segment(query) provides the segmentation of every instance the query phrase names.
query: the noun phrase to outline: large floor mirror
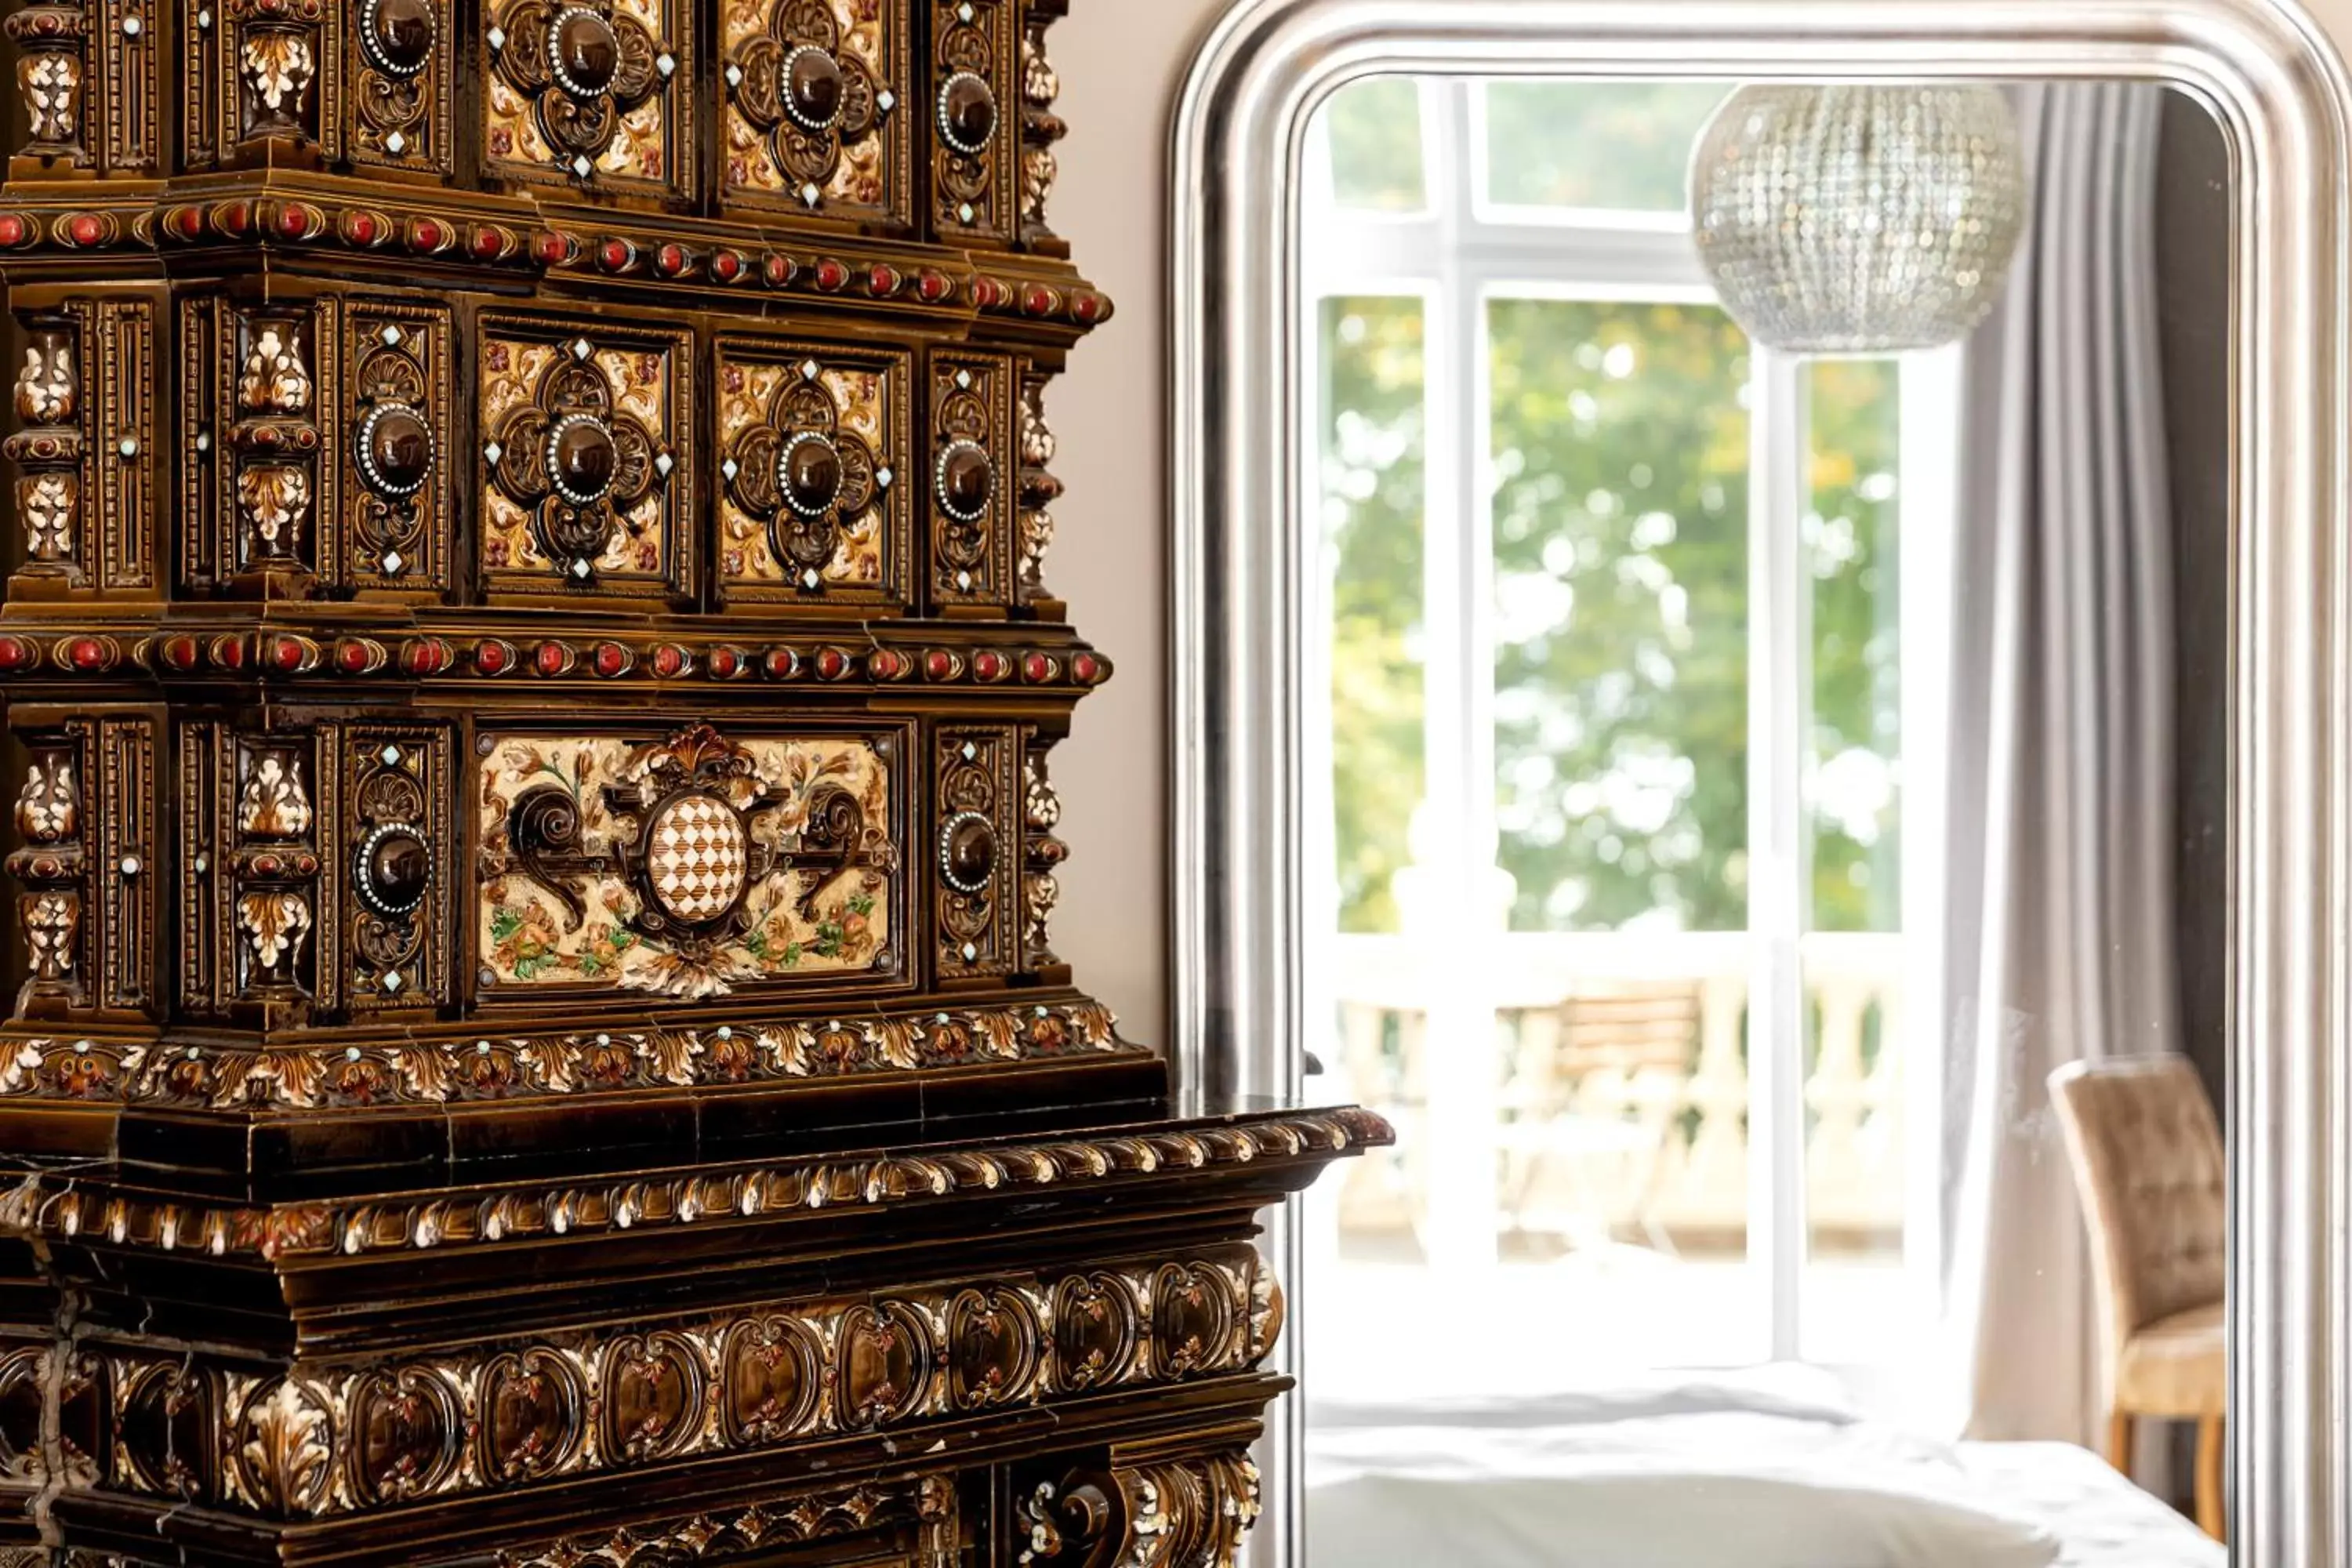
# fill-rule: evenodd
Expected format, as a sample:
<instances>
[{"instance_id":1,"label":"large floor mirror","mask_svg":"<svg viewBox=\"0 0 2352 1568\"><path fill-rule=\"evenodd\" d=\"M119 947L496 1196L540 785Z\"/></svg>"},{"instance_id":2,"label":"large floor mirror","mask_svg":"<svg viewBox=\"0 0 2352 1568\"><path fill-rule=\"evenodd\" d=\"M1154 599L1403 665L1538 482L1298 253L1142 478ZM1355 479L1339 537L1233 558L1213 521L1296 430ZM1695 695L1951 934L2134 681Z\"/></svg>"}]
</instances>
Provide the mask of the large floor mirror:
<instances>
[{"instance_id":1,"label":"large floor mirror","mask_svg":"<svg viewBox=\"0 0 2352 1568\"><path fill-rule=\"evenodd\" d=\"M1306 1407L1307 1562L1315 1568L1920 1562L2185 1568L2223 1563L2226 940L2231 205L2227 142L2203 104L2159 86L2092 81L1954 89L1389 77L1346 88L1310 125L1299 275L1314 569L1299 584L1314 679L1305 689L1307 1043L1331 1091L1386 1113L1399 1142L1307 1201L1306 1294L1320 1301ZM1763 250L1721 261L1742 202L1740 159L1784 171ZM2000 274L1971 290L1927 275L1956 264ZM1917 1536L1926 1556L1860 1552Z\"/></svg>"},{"instance_id":2,"label":"large floor mirror","mask_svg":"<svg viewBox=\"0 0 2352 1568\"><path fill-rule=\"evenodd\" d=\"M2302 937L2328 930L2342 850L2313 829L2343 758L2304 727L2336 700L2326 640L2336 482L2292 446L2342 391L2332 195L2282 211L2279 169L2343 132L2285 149L2293 99L2142 37L2020 39L2016 68L1861 70L1845 54L1937 52L1822 7L1838 73L1806 80L1751 37L1687 47L1759 69L1604 69L1576 51L1660 59L1671 46L1556 5L1555 72L1507 54L1533 24L1401 41L1350 0L1249 0L1210 48L1179 132L1179 644L1180 987L1186 1069L1204 1084L1366 1102L1398 1127L1397 1145L1305 1199L1276 1237L1297 1272L1306 1391L1271 1446L1271 1563L1288 1568L2266 1568L2352 1561L2335 1508L2342 1465L2323 1417L2347 1347L2329 1248L2343 1129L2329 1119L2344 973ZM1276 145L1287 161L1221 194L1193 163ZM2339 100L2342 73L2321 54L2311 100ZM2211 7L2268 48L2262 10Z\"/></svg>"}]
</instances>

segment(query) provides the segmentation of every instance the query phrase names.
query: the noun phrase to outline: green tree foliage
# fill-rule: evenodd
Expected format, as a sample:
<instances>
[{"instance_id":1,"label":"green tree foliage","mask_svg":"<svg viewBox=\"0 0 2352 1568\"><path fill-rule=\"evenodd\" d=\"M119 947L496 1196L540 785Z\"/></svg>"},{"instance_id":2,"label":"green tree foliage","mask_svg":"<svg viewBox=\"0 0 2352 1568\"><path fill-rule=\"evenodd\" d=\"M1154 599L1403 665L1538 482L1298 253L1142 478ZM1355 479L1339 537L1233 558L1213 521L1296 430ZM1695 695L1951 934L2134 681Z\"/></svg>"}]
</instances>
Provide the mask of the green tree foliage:
<instances>
[{"instance_id":1,"label":"green tree foliage","mask_svg":"<svg viewBox=\"0 0 2352 1568\"><path fill-rule=\"evenodd\" d=\"M1423 662L1419 650L1424 569L1423 316L1419 299L1359 298L1323 300L1320 319L1325 391L1321 453L1325 568L1331 582L1334 790L1340 930L1378 932L1398 929L1390 878L1408 861L1407 832L1412 809L1424 794Z\"/></svg>"},{"instance_id":2,"label":"green tree foliage","mask_svg":"<svg viewBox=\"0 0 2352 1568\"><path fill-rule=\"evenodd\" d=\"M1615 931L1637 921L1679 930L1738 929L1746 924L1748 490L1747 344L1738 327L1711 305L1497 299L1488 310L1493 419L1496 802L1501 863L1518 881L1511 924L1517 930Z\"/></svg>"},{"instance_id":3,"label":"green tree foliage","mask_svg":"<svg viewBox=\"0 0 2352 1568\"><path fill-rule=\"evenodd\" d=\"M1487 310L1496 644L1496 801L1502 865L1517 881L1512 925L1520 930L1738 929L1747 925L1748 343L1726 315L1707 305L1500 298ZM1412 297L1326 300L1321 306L1323 532L1332 597L1333 763L1340 930L1395 930L1390 878L1409 860L1408 826L1425 789L1422 630L1425 496L1423 304ZM1889 930L1897 927L1896 369L1892 361L1824 361L1808 366L1810 502L1802 536L1813 584L1813 713L1807 756L1815 929ZM1559 83L1492 89L1494 144L1531 159L1535 172L1496 180L1496 195L1601 205L1664 178L1713 100L1641 104L1627 97L1667 89L1576 89L1608 97L1576 124L1611 148L1584 185L1562 185L1568 146L1537 110L1560 108ZM1334 100L1335 174L1352 159L1359 200L1373 200L1376 170L1411 148L1410 178L1390 187L1394 204L1420 202L1419 133L1410 83L1380 81Z\"/></svg>"}]
</instances>

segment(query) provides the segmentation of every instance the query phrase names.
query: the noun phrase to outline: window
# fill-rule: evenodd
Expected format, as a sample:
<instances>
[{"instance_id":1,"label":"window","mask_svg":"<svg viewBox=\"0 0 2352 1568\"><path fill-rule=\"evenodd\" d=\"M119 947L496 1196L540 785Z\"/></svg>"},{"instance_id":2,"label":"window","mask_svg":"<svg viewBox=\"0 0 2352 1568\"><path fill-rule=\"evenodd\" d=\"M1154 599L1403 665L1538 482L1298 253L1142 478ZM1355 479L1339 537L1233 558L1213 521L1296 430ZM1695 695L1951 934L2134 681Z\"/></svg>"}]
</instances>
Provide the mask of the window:
<instances>
[{"instance_id":1,"label":"window","mask_svg":"<svg viewBox=\"0 0 2352 1568\"><path fill-rule=\"evenodd\" d=\"M1316 1055L1400 1123L1401 1148L1318 1197L1317 1281L1363 1303L1318 1344L1318 1382L1334 1390L1379 1375L1425 1270L1493 1269L1499 1341L1604 1347L1612 1363L1732 1363L1779 1356L1891 1368L1931 1319L1924 1279L1933 1168L1906 1150L1906 1095L1932 1089L1935 1054L1904 1022L1937 1016L1915 980L1934 971L1937 781L1905 776L1904 735L1936 732L1946 629L1938 564L1950 508L1958 353L1801 362L1757 349L1713 300L1683 216L1688 150L1724 89L1684 85L1395 80L1350 87L1320 115L1309 147L1303 281L1311 335L1308 508L1322 522L1310 642L1323 710L1309 716L1317 886L1331 890L1309 981L1333 1032Z\"/></svg>"}]
</instances>

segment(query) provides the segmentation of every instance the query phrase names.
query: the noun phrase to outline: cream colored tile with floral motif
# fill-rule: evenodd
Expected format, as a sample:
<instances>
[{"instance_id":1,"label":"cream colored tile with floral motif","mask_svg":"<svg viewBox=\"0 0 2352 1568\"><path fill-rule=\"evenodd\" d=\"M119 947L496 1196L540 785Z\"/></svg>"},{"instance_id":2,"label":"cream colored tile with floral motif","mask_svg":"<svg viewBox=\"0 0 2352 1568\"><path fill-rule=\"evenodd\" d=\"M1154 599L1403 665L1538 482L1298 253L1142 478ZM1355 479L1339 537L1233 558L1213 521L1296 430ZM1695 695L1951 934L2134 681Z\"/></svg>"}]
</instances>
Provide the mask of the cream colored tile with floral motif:
<instances>
[{"instance_id":1,"label":"cream colored tile with floral motif","mask_svg":"<svg viewBox=\"0 0 2352 1568\"><path fill-rule=\"evenodd\" d=\"M477 770L479 967L500 988L607 985L687 996L719 994L743 983L871 971L887 959L892 938L894 798L890 765L870 736L722 738L703 729L675 738L506 736L493 738ZM684 745L700 771L665 771ZM726 852L680 855L718 841Z\"/></svg>"}]
</instances>

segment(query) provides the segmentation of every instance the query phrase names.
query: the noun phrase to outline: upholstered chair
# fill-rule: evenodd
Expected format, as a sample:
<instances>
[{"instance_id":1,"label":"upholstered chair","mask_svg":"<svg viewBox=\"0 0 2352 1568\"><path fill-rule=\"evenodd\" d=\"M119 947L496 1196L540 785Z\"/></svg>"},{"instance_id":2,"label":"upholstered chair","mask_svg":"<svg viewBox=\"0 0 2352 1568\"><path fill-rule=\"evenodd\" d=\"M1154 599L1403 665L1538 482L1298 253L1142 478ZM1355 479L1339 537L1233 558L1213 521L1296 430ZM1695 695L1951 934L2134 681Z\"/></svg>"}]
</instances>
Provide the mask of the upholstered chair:
<instances>
[{"instance_id":1,"label":"upholstered chair","mask_svg":"<svg viewBox=\"0 0 2352 1568\"><path fill-rule=\"evenodd\" d=\"M2226 1267L2225 1161L2216 1115L2193 1066L2184 1058L2168 1055L2068 1065L2049 1079L2088 1226L2106 1331L2110 1461L2128 1474L2136 1419L2195 1420L2199 1430L2196 1500L2199 1523L2218 1539L2223 1534L2222 1449L2226 1403L2224 1300Z\"/></svg>"}]
</instances>

